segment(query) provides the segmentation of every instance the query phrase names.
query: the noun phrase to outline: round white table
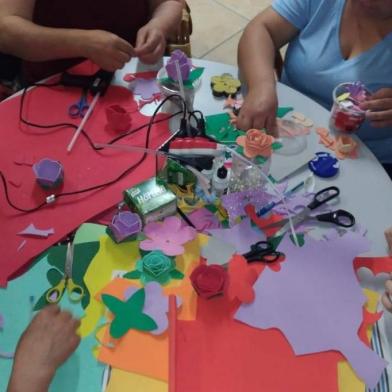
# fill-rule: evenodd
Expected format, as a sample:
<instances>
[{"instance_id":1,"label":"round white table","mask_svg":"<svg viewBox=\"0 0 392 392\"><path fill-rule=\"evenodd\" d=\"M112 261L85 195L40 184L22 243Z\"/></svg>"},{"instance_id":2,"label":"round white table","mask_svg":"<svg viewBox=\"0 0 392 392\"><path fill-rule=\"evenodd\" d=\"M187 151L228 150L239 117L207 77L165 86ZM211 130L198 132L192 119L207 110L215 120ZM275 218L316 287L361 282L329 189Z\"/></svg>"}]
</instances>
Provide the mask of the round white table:
<instances>
[{"instance_id":1,"label":"round white table","mask_svg":"<svg viewBox=\"0 0 392 392\"><path fill-rule=\"evenodd\" d=\"M316 191L332 185L338 186L341 190L338 207L350 211L355 217L358 224L367 229L367 235L372 244L370 251L362 256L387 256L388 252L384 234L385 229L392 226L392 182L381 165L364 143L357 139L360 147L358 159L346 159L340 162L340 171L338 175L330 179L316 178ZM210 86L210 76L219 75L226 72L238 76L238 69L234 66L203 60L194 59L192 64L205 68L201 85L196 92L193 108L202 111L205 116L223 112L223 100L213 97ZM328 128L330 113L323 107L304 95L285 85L278 83L277 87L279 102L279 106L293 106L295 111L302 113L313 121L316 127L323 127ZM378 353L382 352L385 359L391 364L392 360L392 314L384 311L384 316L377 322L373 330L373 339L378 338L374 346ZM387 275L383 274L376 277L369 274L361 277L361 285L379 292L380 294L384 292L384 285ZM122 70L117 72L114 83L123 85L124 83L122 79L125 73L155 69L159 69L162 65L151 67L142 65L134 59ZM307 138L307 148L314 152L323 151L330 151L320 144L318 135L313 131ZM297 172L289 178L290 186L297 183L304 178L310 170L305 166L301 172ZM390 381L392 378L392 366L388 365L387 371ZM379 303L379 309L383 310L383 306Z\"/></svg>"},{"instance_id":2,"label":"round white table","mask_svg":"<svg viewBox=\"0 0 392 392\"><path fill-rule=\"evenodd\" d=\"M359 141L360 147L359 159L346 159L340 162L340 172L336 177L329 179L316 178L316 191L331 185L337 185L341 191L338 208L349 210L355 217L357 222L368 230L367 234L372 243L372 249L365 255L372 256L387 256L387 247L384 235L384 230L392 225L392 182L377 159L363 143ZM223 100L213 97L210 86L210 77L227 72L238 76L238 69L234 66L203 60L193 59L194 65L205 68L200 87L196 90L194 109L201 110L205 116L223 112ZM293 106L294 110L302 113L314 121L315 127L323 127L328 128L329 118L329 112L324 108L307 97L285 85L278 83L278 90L279 106ZM124 69L116 73L114 84L125 85L123 78L124 74L129 72L142 71L158 68L162 65L146 66L133 59ZM315 152L329 150L319 143L319 137L314 131L307 138L307 148ZM304 168L302 172L297 173L289 178L293 185L298 183L308 169Z\"/></svg>"},{"instance_id":3,"label":"round white table","mask_svg":"<svg viewBox=\"0 0 392 392\"><path fill-rule=\"evenodd\" d=\"M332 184L337 186L342 190L338 208L346 209L356 216L357 222L368 230L367 234L372 243L372 247L368 255L384 256L388 253L383 233L386 228L392 225L392 183L380 164L364 144L360 143L360 158L355 160L347 159L341 162L341 169L338 176L329 180L317 178L316 183L316 191ZM226 72L237 75L239 70L233 66L197 59L193 61L196 66L205 67L201 85L195 95L194 108L202 111L205 116L223 112L223 100L214 98L211 92L209 80L214 75L219 75ZM282 84L278 84L279 106L293 106L295 110L302 113L313 120L315 125L328 128L329 112L319 105L300 93ZM392 345L392 335L386 332L392 329L392 318L387 311L384 316L377 324L380 334L385 358L391 362L390 349ZM128 85L122 79L126 73L139 71L156 70L160 68L162 64L151 67L140 64L134 58L125 68L116 73L113 83L119 85ZM321 151L328 151L318 141L318 136L314 131L308 137L307 147L314 152ZM383 279L376 280L371 277L362 281L363 286L383 292ZM295 184L304 177L305 173L308 169L304 168L303 172L295 174L289 181ZM149 105L142 109L148 112L154 109L153 105Z\"/></svg>"}]
</instances>

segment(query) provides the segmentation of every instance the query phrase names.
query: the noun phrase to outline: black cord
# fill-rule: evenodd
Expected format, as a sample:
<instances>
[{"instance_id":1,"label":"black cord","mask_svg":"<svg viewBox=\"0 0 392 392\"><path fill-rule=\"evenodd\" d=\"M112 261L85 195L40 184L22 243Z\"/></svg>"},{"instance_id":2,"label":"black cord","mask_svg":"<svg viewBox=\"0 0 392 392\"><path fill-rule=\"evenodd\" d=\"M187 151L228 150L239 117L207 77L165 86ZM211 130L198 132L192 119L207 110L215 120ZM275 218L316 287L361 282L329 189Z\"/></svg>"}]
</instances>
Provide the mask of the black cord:
<instances>
[{"instance_id":1,"label":"black cord","mask_svg":"<svg viewBox=\"0 0 392 392\"><path fill-rule=\"evenodd\" d=\"M70 192L64 192L52 195L56 200L61 197L69 196L93 191L111 185L115 183L131 172L143 162L147 156L147 152L144 152L142 157L113 180L86 188ZM158 105L150 119L150 121L146 124L133 130L133 133L142 129L148 125L145 142L145 149L149 148L151 130L153 125L158 122L164 121L180 113L178 113L155 122L155 118L162 106L169 100L181 98L183 105L184 118L186 118L186 104L182 97L176 94L174 94L167 97ZM77 128L74 124L64 123L48 125L35 124L23 118L23 109L27 88L24 88L22 95L20 109L19 113L20 121L29 126L41 128L49 128L70 126L75 128ZM7 203L13 208L21 212L30 213L38 210L47 205L51 204L46 201L31 209L25 209L17 206L11 201L9 196L7 182L4 175L0 170L0 176L4 187ZM58 82L53 84L35 84L35 86L42 87L52 87L60 85ZM90 138L85 134L90 144L96 150L100 150L103 148L97 148ZM156 156L156 171L158 167L157 156ZM121 137L127 136L132 133L129 132ZM118 136L117 138L111 144L118 140Z\"/></svg>"},{"instance_id":2,"label":"black cord","mask_svg":"<svg viewBox=\"0 0 392 392\"><path fill-rule=\"evenodd\" d=\"M20 121L26 125L37 128L46 129L68 127L76 130L79 127L72 123L44 124L46 125L34 123L25 119L23 116L23 110L25 102L26 94L28 87L23 89L19 113L19 117ZM126 137L134 134L148 126L149 122L143 124L120 135L119 135L107 142L107 144L113 144L118 141ZM90 137L87 132L82 129L81 134L85 137L89 144L91 148L97 151L102 150L102 147L96 147L95 144ZM183 112L184 111L179 111L175 113L162 119L157 120L153 123L156 124L169 120L174 117ZM35 87L53 87L60 86L59 82L51 84L36 83L31 86Z\"/></svg>"},{"instance_id":3,"label":"black cord","mask_svg":"<svg viewBox=\"0 0 392 392\"><path fill-rule=\"evenodd\" d=\"M177 206L177 211L180 216L185 222L186 223L190 226L194 228L196 228L194 224L192 222L185 214L180 208L180 207Z\"/></svg>"}]
</instances>

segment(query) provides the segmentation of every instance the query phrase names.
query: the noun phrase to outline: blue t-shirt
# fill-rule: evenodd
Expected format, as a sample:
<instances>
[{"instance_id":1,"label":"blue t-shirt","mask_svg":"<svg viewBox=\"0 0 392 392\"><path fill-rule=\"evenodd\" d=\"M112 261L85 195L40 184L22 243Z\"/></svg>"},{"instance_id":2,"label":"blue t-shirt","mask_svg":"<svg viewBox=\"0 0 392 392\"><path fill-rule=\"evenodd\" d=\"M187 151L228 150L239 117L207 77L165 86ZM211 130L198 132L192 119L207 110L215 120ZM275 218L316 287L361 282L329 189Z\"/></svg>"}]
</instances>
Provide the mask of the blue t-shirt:
<instances>
[{"instance_id":1,"label":"blue t-shirt","mask_svg":"<svg viewBox=\"0 0 392 392\"><path fill-rule=\"evenodd\" d=\"M342 55L340 43L340 24L346 0L274 0L273 9L299 30L299 34L289 45L285 60L282 82L305 94L329 110L333 103L332 94L333 90L339 83L354 81L362 81L370 91L374 92L383 87L392 87L392 33L388 34L383 40L366 51L351 59L345 60ZM365 121L358 134L382 163L392 163L392 127L377 129L371 127L369 123Z\"/></svg>"}]
</instances>

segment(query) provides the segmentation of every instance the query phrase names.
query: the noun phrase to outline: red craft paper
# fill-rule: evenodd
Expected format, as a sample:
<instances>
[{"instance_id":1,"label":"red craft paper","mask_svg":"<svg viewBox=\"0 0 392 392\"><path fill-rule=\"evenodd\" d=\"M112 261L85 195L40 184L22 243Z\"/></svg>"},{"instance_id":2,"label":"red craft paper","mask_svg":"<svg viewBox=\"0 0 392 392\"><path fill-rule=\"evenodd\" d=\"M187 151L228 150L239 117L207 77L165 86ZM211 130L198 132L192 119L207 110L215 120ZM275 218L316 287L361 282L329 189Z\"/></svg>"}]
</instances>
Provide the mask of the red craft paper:
<instances>
[{"instance_id":1,"label":"red craft paper","mask_svg":"<svg viewBox=\"0 0 392 392\"><path fill-rule=\"evenodd\" d=\"M275 227L264 229L268 226L283 219L285 219L284 218L277 214L271 213L267 218L259 217L258 217L254 206L250 204L248 204L244 209L246 213L253 223L257 225L268 237L273 236L279 229L279 227Z\"/></svg>"},{"instance_id":2,"label":"red craft paper","mask_svg":"<svg viewBox=\"0 0 392 392\"><path fill-rule=\"evenodd\" d=\"M246 303L250 303L254 301L255 295L253 288L253 284L254 284L258 277L258 273L256 268L248 263L244 257L236 254L230 261L228 267L229 282L226 293L229 300L234 301L232 300L237 299L241 302Z\"/></svg>"},{"instance_id":3,"label":"red craft paper","mask_svg":"<svg viewBox=\"0 0 392 392\"><path fill-rule=\"evenodd\" d=\"M24 208L32 208L43 202L48 194L37 185L31 167L15 164L15 157L28 153L38 160L42 158L51 158L60 161L64 167L64 183L60 189L55 192L69 192L111 181L142 157L143 153L132 153L117 151L94 152L82 134L71 153L65 152L75 130L67 127L50 129L33 128L19 123L20 96L0 104L0 134L2 141L0 145L0 169L8 180L23 178L23 183L19 188L8 186L10 198L15 205ZM3 187L0 184L0 248L2 255L0 266L0 287L6 286L7 280L21 269L31 260L82 223L122 200L122 191L155 174L155 157L147 156L143 164L113 185L90 192L61 198L52 205L41 209L33 213L21 213L10 207L6 201ZM80 124L80 119L73 120L68 115L68 107L80 99L81 89L59 87L50 88L39 88L32 90L27 94L24 110L24 115L29 121L41 124L68 123ZM105 143L118 134L105 132L106 119L105 109L108 105L119 104L131 112L138 108L131 92L125 88L112 86L99 101L85 128L94 142ZM47 239L31 239L21 251L16 252L21 239L15 234L32 222L39 227L53 227L56 233ZM168 123L165 121L153 126L150 147L156 147L169 137ZM145 141L146 128L125 138L120 143L138 146L143 146ZM149 122L150 118L136 112L132 114L132 128ZM88 73L93 70L92 66L87 66Z\"/></svg>"},{"instance_id":4,"label":"red craft paper","mask_svg":"<svg viewBox=\"0 0 392 392\"><path fill-rule=\"evenodd\" d=\"M362 267L366 267L372 271L374 275L384 272L392 272L392 257L387 256L385 257L358 257L354 259L354 268L357 270Z\"/></svg>"},{"instance_id":5,"label":"red craft paper","mask_svg":"<svg viewBox=\"0 0 392 392\"><path fill-rule=\"evenodd\" d=\"M231 315L235 309L235 305L230 305L225 297L218 297L211 300L198 299L198 313L197 322L177 321L176 364L176 387L178 392L222 391L227 392L247 391L252 392L260 391L277 392L297 391L306 392L329 392L338 391L337 370L337 362L343 358L338 352L321 353L312 355L295 356L289 344L282 333L276 329L264 330L253 328L231 319Z\"/></svg>"},{"instance_id":6,"label":"red craft paper","mask_svg":"<svg viewBox=\"0 0 392 392\"><path fill-rule=\"evenodd\" d=\"M383 313L382 311L380 312L373 313L369 312L364 305L363 310L363 321L358 332L358 334L360 338L367 346L371 347L371 343L369 340L367 333L368 329L374 324L382 317Z\"/></svg>"}]
</instances>

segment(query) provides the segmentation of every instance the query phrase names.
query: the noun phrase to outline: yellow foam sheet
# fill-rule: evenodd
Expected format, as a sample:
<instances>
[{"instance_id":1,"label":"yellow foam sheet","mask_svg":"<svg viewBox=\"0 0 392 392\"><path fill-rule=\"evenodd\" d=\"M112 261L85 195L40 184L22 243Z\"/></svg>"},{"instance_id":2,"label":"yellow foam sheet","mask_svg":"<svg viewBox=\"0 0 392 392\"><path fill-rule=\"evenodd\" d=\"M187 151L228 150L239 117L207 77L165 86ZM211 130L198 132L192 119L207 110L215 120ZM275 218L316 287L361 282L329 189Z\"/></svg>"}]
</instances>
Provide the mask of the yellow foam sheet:
<instances>
[{"instance_id":1,"label":"yellow foam sheet","mask_svg":"<svg viewBox=\"0 0 392 392\"><path fill-rule=\"evenodd\" d=\"M131 330L117 341L111 338L108 331L109 326L103 328L98 337L103 344L100 350L98 357L100 361L122 370L139 374L154 378L166 382L168 377L168 333L166 332L158 336L144 332ZM194 320L196 317L196 311L197 297L192 287L189 276L194 267L198 265L200 260L200 247L209 239L203 235L198 235L195 240L186 244L184 254L176 257L176 268L184 273L185 277L181 280L172 280L163 288L165 295L175 294L181 297L182 303L178 313L178 319L183 320ZM140 287L140 281L120 278L116 278L103 288L101 292L97 294L96 300L99 300L102 293L109 294L122 299L126 289L131 286ZM114 348L108 347L114 345Z\"/></svg>"},{"instance_id":2,"label":"yellow foam sheet","mask_svg":"<svg viewBox=\"0 0 392 392\"><path fill-rule=\"evenodd\" d=\"M105 308L103 304L96 299L96 294L106 285L111 281L114 271L118 270L123 271L129 271L135 268L135 261L140 258L139 250L137 241L127 242L120 244L114 243L108 235L100 237L100 247L98 252L90 264L85 274L84 281L90 293L90 303L85 310L85 317L82 318L81 325L79 330L82 337L88 336L95 330L98 322L104 313Z\"/></svg>"},{"instance_id":3,"label":"yellow foam sheet","mask_svg":"<svg viewBox=\"0 0 392 392\"><path fill-rule=\"evenodd\" d=\"M131 271L135 269L136 261L140 259L139 246L139 241L126 242L121 244L116 244L109 236L105 235L100 238L100 247L98 252L90 264L85 274L84 281L90 293L91 298L90 303L85 311L85 316L81 321L80 331L81 337L85 337L94 332L101 317L103 316L105 308L102 302L95 296L112 280L114 271ZM199 261L201 246L208 241L208 237L200 234L194 240L185 245L185 254L176 257L176 268L186 275L194 263ZM172 280L167 287L176 287L182 284L182 280Z\"/></svg>"},{"instance_id":4,"label":"yellow foam sheet","mask_svg":"<svg viewBox=\"0 0 392 392\"><path fill-rule=\"evenodd\" d=\"M365 384L359 379L347 361L342 361L338 363L338 378L339 392L364 392L366 388ZM379 295L378 293L368 289L363 289L364 293L367 298L366 308L369 312L374 313L377 311L377 306L379 299ZM367 330L367 335L370 341L372 334L372 326L369 326ZM139 392L136 389L135 392Z\"/></svg>"}]
</instances>

